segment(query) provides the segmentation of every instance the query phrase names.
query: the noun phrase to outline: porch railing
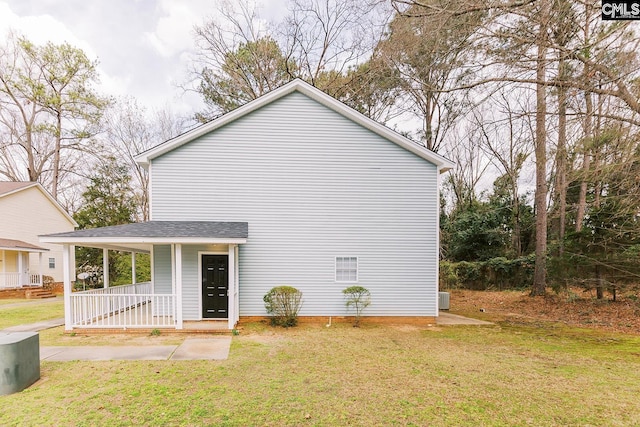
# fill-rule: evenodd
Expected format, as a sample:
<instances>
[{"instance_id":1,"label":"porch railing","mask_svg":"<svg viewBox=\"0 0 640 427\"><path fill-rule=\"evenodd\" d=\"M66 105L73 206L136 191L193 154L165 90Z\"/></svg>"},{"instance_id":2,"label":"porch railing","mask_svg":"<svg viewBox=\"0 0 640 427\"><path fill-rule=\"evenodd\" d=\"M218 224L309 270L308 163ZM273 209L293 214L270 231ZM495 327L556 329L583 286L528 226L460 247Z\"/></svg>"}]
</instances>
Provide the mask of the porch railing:
<instances>
[{"instance_id":1,"label":"porch railing","mask_svg":"<svg viewBox=\"0 0 640 427\"><path fill-rule=\"evenodd\" d=\"M20 272L6 272L4 273L0 272L0 288L17 288L21 287L25 285L41 285L40 280L40 276L32 274L28 275L28 283L22 283L21 276Z\"/></svg>"},{"instance_id":2,"label":"porch railing","mask_svg":"<svg viewBox=\"0 0 640 427\"><path fill-rule=\"evenodd\" d=\"M72 322L72 327L93 328L126 328L175 327L175 298L173 294L153 294L150 281L138 284L126 285L80 292L75 292L70 295L71 302Z\"/></svg>"}]
</instances>

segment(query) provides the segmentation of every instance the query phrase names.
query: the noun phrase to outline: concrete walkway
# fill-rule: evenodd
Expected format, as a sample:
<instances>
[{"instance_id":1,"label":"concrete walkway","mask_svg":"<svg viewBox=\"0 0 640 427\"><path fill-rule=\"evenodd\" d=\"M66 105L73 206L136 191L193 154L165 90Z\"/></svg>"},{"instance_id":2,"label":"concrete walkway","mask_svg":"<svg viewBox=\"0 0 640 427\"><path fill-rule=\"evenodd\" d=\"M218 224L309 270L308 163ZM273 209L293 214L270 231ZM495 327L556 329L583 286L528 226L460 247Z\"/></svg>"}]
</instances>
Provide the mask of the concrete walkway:
<instances>
[{"instance_id":1,"label":"concrete walkway","mask_svg":"<svg viewBox=\"0 0 640 427\"><path fill-rule=\"evenodd\" d=\"M40 359L46 361L98 361L121 360L224 360L228 358L232 336L215 336L203 338L187 338L179 345L129 346L40 346ZM437 319L437 325L493 325L489 322L470 318L441 311ZM63 325L65 319L59 318L30 324L20 325L6 328L1 332L35 332ZM2 306L0 308L19 305L28 305L33 303L27 302ZM39 301L34 304L44 303Z\"/></svg>"},{"instance_id":2,"label":"concrete walkway","mask_svg":"<svg viewBox=\"0 0 640 427\"><path fill-rule=\"evenodd\" d=\"M470 318L442 311L440 311L436 322L438 326L439 325L492 325L493 323L491 322Z\"/></svg>"},{"instance_id":3,"label":"concrete walkway","mask_svg":"<svg viewBox=\"0 0 640 427\"><path fill-rule=\"evenodd\" d=\"M65 347L53 346L40 348L40 359L46 361L74 361L78 360L87 361L132 360L226 360L228 357L232 336L216 336L204 338L186 338L181 345L129 346L69 346Z\"/></svg>"},{"instance_id":4,"label":"concrete walkway","mask_svg":"<svg viewBox=\"0 0 640 427\"><path fill-rule=\"evenodd\" d=\"M64 318L57 318L38 322L30 324L19 325L6 328L1 331L3 332L37 332L43 330L52 328L64 325Z\"/></svg>"}]
</instances>

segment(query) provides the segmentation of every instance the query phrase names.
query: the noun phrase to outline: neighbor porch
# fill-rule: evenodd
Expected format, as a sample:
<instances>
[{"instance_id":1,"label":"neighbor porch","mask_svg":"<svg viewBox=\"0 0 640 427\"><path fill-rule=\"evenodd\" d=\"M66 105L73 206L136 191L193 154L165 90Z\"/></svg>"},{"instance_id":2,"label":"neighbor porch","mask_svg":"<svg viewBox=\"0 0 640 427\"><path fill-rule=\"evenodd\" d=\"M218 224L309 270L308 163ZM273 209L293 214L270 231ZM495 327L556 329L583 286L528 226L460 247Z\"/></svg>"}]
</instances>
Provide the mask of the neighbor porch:
<instances>
[{"instance_id":1,"label":"neighbor porch","mask_svg":"<svg viewBox=\"0 0 640 427\"><path fill-rule=\"evenodd\" d=\"M42 255L49 250L18 240L0 238L0 289L6 289L19 288L27 286L42 286L43 282L42 264L43 260ZM31 256L38 256L38 272L34 273L30 271L30 260Z\"/></svg>"}]
</instances>

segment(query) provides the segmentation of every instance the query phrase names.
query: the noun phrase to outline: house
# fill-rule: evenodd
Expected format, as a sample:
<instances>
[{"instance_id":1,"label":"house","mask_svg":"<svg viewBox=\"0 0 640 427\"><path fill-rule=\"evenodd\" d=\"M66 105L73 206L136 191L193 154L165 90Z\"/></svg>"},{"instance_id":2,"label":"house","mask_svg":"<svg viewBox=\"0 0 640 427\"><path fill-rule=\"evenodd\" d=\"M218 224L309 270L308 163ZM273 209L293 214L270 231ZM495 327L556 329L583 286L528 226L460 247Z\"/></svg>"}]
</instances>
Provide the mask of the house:
<instances>
[{"instance_id":1,"label":"house","mask_svg":"<svg viewBox=\"0 0 640 427\"><path fill-rule=\"evenodd\" d=\"M151 253L152 282L81 293L71 293L70 272L65 274L66 329L100 327L106 328L165 327L180 329L205 328L209 320L221 319L225 328L233 329L238 321L265 317L263 297L273 286L292 285L304 293L300 318L321 317L323 321L348 316L341 290L356 283L370 289L373 301L364 314L372 320L431 323L438 314L439 190L440 174L454 166L449 160L371 120L301 80L295 80L219 118L138 155L135 160L150 171L150 222L42 236L41 242L64 244L67 268L71 245Z\"/></svg>"},{"instance_id":2,"label":"house","mask_svg":"<svg viewBox=\"0 0 640 427\"><path fill-rule=\"evenodd\" d=\"M58 202L37 182L0 182L0 289L15 288L32 285L41 286L43 282L43 276L52 276L54 281L63 282L62 256L62 246L53 244L39 243L39 234L73 231L77 224Z\"/></svg>"}]
</instances>

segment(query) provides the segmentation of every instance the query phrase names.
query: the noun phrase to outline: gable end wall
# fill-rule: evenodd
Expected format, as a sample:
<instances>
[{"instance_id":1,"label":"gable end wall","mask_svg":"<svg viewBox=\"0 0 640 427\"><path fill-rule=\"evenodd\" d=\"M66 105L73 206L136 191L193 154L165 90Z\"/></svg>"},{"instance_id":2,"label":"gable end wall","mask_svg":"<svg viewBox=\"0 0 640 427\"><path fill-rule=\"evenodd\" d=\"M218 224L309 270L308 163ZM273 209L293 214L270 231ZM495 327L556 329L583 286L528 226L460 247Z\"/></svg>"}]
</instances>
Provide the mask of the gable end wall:
<instances>
[{"instance_id":1,"label":"gable end wall","mask_svg":"<svg viewBox=\"0 0 640 427\"><path fill-rule=\"evenodd\" d=\"M262 296L275 285L292 285L304 293L303 316L347 315L341 290L352 284L335 283L335 256L357 256L359 261L359 284L372 291L372 304L364 314L380 316L437 316L437 219L438 211L437 170L435 166L299 93L292 93L217 130L153 160L151 165L152 185L152 219L159 220L245 221L249 223L248 242L240 246L240 316L259 316L265 314ZM185 292L195 293L200 284L185 281ZM193 272L185 271L183 277L194 277Z\"/></svg>"}]
</instances>

